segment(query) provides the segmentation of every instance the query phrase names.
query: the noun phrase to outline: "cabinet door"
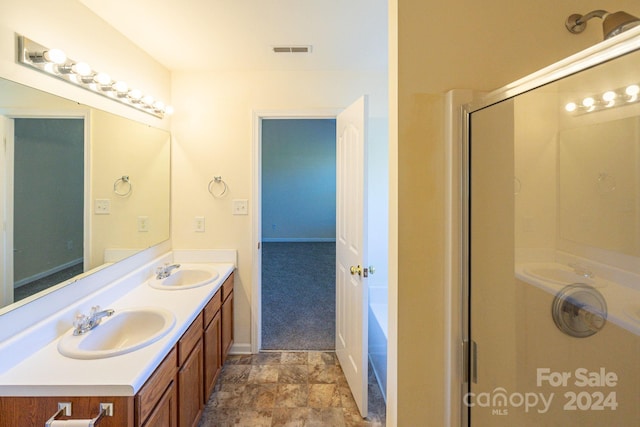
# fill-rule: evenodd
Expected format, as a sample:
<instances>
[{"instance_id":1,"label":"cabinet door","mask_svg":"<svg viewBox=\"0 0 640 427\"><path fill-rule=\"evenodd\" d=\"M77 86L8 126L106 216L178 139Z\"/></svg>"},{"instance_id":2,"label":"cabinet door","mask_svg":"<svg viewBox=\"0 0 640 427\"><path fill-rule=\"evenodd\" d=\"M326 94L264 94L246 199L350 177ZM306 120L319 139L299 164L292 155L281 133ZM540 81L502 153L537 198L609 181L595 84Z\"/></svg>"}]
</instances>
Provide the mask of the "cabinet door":
<instances>
[{"instance_id":1,"label":"cabinet door","mask_svg":"<svg viewBox=\"0 0 640 427\"><path fill-rule=\"evenodd\" d=\"M233 342L233 302L234 294L232 290L224 302L222 306L222 361L223 365L226 360L227 355Z\"/></svg>"},{"instance_id":2,"label":"cabinet door","mask_svg":"<svg viewBox=\"0 0 640 427\"><path fill-rule=\"evenodd\" d=\"M204 336L204 391L203 402L206 403L213 390L217 378L220 372L222 364L221 343L221 316L220 311L218 311L205 331Z\"/></svg>"},{"instance_id":3,"label":"cabinet door","mask_svg":"<svg viewBox=\"0 0 640 427\"><path fill-rule=\"evenodd\" d=\"M177 415L178 411L177 404L177 390L174 382L171 382L165 392L159 400L157 405L147 420L143 427L178 427L178 419Z\"/></svg>"},{"instance_id":4,"label":"cabinet door","mask_svg":"<svg viewBox=\"0 0 640 427\"><path fill-rule=\"evenodd\" d=\"M203 374L203 349L202 340L200 340L193 349L178 372L179 402L179 427L192 427L198 424L203 405L203 388L202 384Z\"/></svg>"}]
</instances>

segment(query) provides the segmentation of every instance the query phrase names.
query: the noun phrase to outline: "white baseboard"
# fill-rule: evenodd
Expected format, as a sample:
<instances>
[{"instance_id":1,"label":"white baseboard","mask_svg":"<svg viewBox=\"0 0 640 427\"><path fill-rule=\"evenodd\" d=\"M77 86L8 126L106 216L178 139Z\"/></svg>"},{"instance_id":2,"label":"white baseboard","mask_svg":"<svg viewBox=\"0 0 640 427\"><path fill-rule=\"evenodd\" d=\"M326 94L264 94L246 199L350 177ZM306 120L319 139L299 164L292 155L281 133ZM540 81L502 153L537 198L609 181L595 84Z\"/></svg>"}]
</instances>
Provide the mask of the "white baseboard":
<instances>
[{"instance_id":1,"label":"white baseboard","mask_svg":"<svg viewBox=\"0 0 640 427\"><path fill-rule=\"evenodd\" d=\"M24 285L56 273L65 269L81 263L83 262L83 258L79 258L70 261L66 263L56 266L50 269L25 278L15 282L14 285L14 289Z\"/></svg>"},{"instance_id":2,"label":"white baseboard","mask_svg":"<svg viewBox=\"0 0 640 427\"><path fill-rule=\"evenodd\" d=\"M252 354L251 348L251 344L249 343L234 343L229 351L229 354L237 355L238 354Z\"/></svg>"}]
</instances>

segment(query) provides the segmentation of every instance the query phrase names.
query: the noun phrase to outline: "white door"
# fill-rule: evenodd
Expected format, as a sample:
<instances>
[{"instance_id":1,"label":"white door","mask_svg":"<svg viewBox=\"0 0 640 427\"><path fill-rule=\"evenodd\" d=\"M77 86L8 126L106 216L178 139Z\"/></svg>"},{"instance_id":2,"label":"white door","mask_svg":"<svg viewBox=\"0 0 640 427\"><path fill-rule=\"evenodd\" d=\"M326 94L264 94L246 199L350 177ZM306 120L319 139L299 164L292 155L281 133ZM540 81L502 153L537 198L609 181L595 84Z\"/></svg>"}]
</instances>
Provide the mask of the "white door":
<instances>
[{"instance_id":1,"label":"white door","mask_svg":"<svg viewBox=\"0 0 640 427\"><path fill-rule=\"evenodd\" d=\"M367 249L366 170L367 106L367 98L363 96L337 116L337 204L336 227L336 353L361 414L364 418L367 414L368 353L368 292L366 276Z\"/></svg>"},{"instance_id":2,"label":"white door","mask_svg":"<svg viewBox=\"0 0 640 427\"><path fill-rule=\"evenodd\" d=\"M13 120L4 116L0 116L0 156L0 307L12 303L14 298L13 285L13 170L13 147L14 131Z\"/></svg>"}]
</instances>

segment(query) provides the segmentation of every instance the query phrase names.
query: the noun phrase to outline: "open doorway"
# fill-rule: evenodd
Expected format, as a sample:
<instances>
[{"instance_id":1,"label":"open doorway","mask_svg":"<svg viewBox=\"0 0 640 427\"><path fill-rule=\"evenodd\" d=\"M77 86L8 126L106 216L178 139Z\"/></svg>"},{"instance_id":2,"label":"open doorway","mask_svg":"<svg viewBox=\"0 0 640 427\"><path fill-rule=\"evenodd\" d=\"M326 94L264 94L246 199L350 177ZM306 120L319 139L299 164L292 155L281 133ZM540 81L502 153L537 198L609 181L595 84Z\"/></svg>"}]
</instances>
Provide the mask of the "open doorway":
<instances>
[{"instance_id":1,"label":"open doorway","mask_svg":"<svg viewBox=\"0 0 640 427\"><path fill-rule=\"evenodd\" d=\"M274 118L262 120L261 194L262 288L262 338L262 350L333 350L335 346L335 251L336 207L336 120L332 118Z\"/></svg>"},{"instance_id":2,"label":"open doorway","mask_svg":"<svg viewBox=\"0 0 640 427\"><path fill-rule=\"evenodd\" d=\"M369 115L368 130L368 148L365 154L369 166L366 178L367 206L369 214L367 229L369 235L368 244L369 261L365 266L370 272L368 280L371 295L368 299L371 305L368 309L369 329L361 331L368 336L369 381L382 391L382 398L379 392L371 394L377 396L383 403L386 383L387 337L386 339L388 256L388 157L388 121L386 116ZM264 188L262 167L263 147L263 125L267 122L287 119L291 120L336 119L341 111L272 111L266 110L253 112L253 182L255 206L253 225L254 251L252 301L252 333L251 352L256 353L267 350L263 343L263 314L265 310L262 296L264 289L262 279L264 251L263 230L269 231L273 223L267 222L263 217L263 192ZM314 274L315 263L298 263L284 255L285 265L279 270L295 270L308 275ZM295 213L299 210L294 207L288 210ZM303 326L299 332L305 333ZM335 263L332 272L336 272ZM336 318L332 315L331 323Z\"/></svg>"},{"instance_id":3,"label":"open doorway","mask_svg":"<svg viewBox=\"0 0 640 427\"><path fill-rule=\"evenodd\" d=\"M76 117L15 117L4 119L7 148L3 161L5 169L2 179L6 191L2 196L5 203L4 220L6 228L2 243L5 254L2 262L5 302L9 303L21 300L61 282L82 272L84 260L84 209L85 119Z\"/></svg>"}]
</instances>

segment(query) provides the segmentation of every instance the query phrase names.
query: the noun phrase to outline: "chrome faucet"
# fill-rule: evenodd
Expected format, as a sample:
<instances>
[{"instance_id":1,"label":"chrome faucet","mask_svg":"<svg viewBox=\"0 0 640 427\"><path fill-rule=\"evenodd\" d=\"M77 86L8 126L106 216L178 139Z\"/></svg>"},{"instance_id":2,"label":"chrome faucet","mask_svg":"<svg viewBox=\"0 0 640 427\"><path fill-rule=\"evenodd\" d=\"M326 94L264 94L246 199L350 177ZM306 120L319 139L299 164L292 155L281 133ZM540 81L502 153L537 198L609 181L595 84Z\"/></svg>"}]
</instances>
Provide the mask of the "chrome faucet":
<instances>
[{"instance_id":1,"label":"chrome faucet","mask_svg":"<svg viewBox=\"0 0 640 427\"><path fill-rule=\"evenodd\" d=\"M100 324L102 318L107 317L113 315L115 311L112 309L108 309L100 311L100 306L97 305L92 307L89 315L87 316L83 314L78 314L75 319L73 323L75 329L74 330L73 335L81 335L91 330Z\"/></svg>"},{"instance_id":2,"label":"chrome faucet","mask_svg":"<svg viewBox=\"0 0 640 427\"><path fill-rule=\"evenodd\" d=\"M174 269L180 268L180 264L176 264L168 265L168 263L162 267L158 267L156 270L156 279L159 280L163 279L169 276Z\"/></svg>"},{"instance_id":3,"label":"chrome faucet","mask_svg":"<svg viewBox=\"0 0 640 427\"><path fill-rule=\"evenodd\" d=\"M592 271L588 269L588 267L582 264L578 263L568 263L569 267L573 268L573 269L575 273L576 274L585 278L593 278L594 276L593 272Z\"/></svg>"}]
</instances>

